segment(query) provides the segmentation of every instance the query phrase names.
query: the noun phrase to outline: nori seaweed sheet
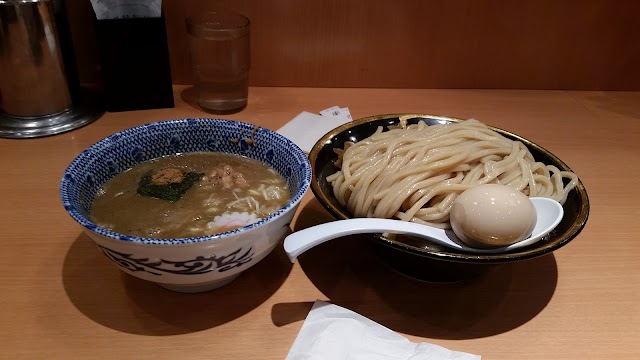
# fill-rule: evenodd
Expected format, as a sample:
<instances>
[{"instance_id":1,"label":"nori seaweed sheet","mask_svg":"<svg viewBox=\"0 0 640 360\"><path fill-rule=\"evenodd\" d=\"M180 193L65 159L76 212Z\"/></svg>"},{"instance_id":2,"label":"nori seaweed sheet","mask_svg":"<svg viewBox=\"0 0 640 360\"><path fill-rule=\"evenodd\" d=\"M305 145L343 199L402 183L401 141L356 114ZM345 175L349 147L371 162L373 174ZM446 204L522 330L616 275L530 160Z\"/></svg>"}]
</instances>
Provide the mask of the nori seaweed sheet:
<instances>
[{"instance_id":1,"label":"nori seaweed sheet","mask_svg":"<svg viewBox=\"0 0 640 360\"><path fill-rule=\"evenodd\" d=\"M182 182L162 185L157 185L152 183L152 173L151 171L142 176L138 185L137 192L139 195L152 197L173 202L178 201L204 174L202 173L188 172Z\"/></svg>"}]
</instances>

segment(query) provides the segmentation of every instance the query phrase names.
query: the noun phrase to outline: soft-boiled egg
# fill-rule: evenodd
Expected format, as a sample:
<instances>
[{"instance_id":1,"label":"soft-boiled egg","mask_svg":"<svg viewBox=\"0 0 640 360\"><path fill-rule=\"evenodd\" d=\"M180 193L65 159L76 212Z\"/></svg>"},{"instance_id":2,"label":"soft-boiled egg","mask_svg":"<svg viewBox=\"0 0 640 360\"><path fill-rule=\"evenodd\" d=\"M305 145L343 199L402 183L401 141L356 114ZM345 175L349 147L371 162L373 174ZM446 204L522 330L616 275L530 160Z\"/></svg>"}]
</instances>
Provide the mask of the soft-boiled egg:
<instances>
[{"instance_id":1,"label":"soft-boiled egg","mask_svg":"<svg viewBox=\"0 0 640 360\"><path fill-rule=\"evenodd\" d=\"M532 202L526 195L517 190L505 185L493 184L486 184L473 187L460 194L454 201L450 214L450 223L458 238L466 245L477 248L491 248L507 246L527 238L533 232L537 219L536 211Z\"/></svg>"}]
</instances>

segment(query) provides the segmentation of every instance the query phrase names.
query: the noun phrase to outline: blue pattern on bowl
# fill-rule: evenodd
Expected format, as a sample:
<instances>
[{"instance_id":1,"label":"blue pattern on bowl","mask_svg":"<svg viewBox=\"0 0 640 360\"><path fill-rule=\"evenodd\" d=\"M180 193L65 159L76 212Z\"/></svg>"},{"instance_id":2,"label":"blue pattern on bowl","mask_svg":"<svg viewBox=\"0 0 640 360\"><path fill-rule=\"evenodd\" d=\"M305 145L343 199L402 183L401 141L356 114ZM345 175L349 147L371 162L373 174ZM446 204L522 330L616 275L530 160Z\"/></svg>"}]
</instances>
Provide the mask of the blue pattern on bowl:
<instances>
[{"instance_id":1,"label":"blue pattern on bowl","mask_svg":"<svg viewBox=\"0 0 640 360\"><path fill-rule=\"evenodd\" d=\"M264 128L258 128L252 124L224 119L191 118L170 120L151 123L127 129L112 135L96 143L77 156L65 171L61 181L60 190L63 206L75 220L86 228L104 236L118 240L150 244L178 244L208 241L245 231L262 225L279 216L298 203L308 188L311 181L311 170L307 157L301 149L286 137ZM242 228L211 236L176 239L154 239L122 235L96 225L90 221L90 211L93 198L102 185L116 174L126 170L141 162L172 154L199 151L216 151L246 156L268 164L287 179L292 198L285 206L268 217Z\"/></svg>"}]
</instances>

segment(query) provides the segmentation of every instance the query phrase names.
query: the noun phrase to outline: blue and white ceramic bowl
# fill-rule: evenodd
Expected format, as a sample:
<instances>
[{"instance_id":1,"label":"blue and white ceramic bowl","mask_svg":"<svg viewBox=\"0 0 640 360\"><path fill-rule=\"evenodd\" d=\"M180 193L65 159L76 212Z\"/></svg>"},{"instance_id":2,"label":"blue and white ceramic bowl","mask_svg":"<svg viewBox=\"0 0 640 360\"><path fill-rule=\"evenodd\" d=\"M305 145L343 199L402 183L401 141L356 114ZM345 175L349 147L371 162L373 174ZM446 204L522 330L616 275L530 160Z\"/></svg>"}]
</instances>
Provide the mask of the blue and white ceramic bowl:
<instances>
[{"instance_id":1,"label":"blue and white ceramic bowl","mask_svg":"<svg viewBox=\"0 0 640 360\"><path fill-rule=\"evenodd\" d=\"M248 123L217 119L177 119L142 125L116 133L92 145L73 160L63 175L60 191L63 205L72 218L78 222L104 255L123 271L139 278L157 283L171 290L186 292L196 292L209 290L225 285L267 256L287 233L291 221L302 198L309 188L311 177L310 163L302 150L291 141L277 133ZM285 178L291 191L291 200L281 209L268 217L240 229L210 236L175 239L156 239L131 236L120 234L98 226L91 221L90 212L92 201L96 193L104 183L117 174L139 163L162 156L199 151L210 151L237 154L258 160L271 166Z\"/></svg>"}]
</instances>

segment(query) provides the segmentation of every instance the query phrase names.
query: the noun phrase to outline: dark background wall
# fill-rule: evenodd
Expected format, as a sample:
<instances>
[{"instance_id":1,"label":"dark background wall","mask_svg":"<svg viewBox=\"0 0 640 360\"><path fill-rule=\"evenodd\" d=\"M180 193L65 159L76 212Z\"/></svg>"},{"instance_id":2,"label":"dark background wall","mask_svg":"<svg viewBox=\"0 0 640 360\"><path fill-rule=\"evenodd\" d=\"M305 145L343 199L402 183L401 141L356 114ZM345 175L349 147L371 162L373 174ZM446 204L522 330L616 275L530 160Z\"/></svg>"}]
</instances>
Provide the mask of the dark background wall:
<instances>
[{"instance_id":1,"label":"dark background wall","mask_svg":"<svg viewBox=\"0 0 640 360\"><path fill-rule=\"evenodd\" d=\"M163 6L166 22L173 82L177 84L190 84L191 78L184 18L190 13L204 11L221 5L245 14L252 20L252 59L251 84L257 86L442 88L576 89L589 90L640 90L640 0L327 0L247 0L225 1L199 0L164 0ZM94 15L89 0L67 0L67 6L81 80L85 82L100 81L100 71L94 29Z\"/></svg>"}]
</instances>

